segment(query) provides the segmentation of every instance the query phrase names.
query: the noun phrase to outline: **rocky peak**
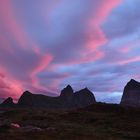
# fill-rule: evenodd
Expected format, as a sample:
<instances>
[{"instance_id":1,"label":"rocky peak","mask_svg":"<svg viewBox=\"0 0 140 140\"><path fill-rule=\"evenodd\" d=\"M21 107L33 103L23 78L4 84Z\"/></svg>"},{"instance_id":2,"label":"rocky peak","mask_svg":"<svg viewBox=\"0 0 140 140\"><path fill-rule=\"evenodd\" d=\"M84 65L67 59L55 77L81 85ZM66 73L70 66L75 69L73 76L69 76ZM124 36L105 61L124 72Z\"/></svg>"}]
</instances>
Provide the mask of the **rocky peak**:
<instances>
[{"instance_id":1,"label":"rocky peak","mask_svg":"<svg viewBox=\"0 0 140 140\"><path fill-rule=\"evenodd\" d=\"M23 96L27 96L33 94L31 92L27 91L26 91L21 95Z\"/></svg>"},{"instance_id":2,"label":"rocky peak","mask_svg":"<svg viewBox=\"0 0 140 140\"><path fill-rule=\"evenodd\" d=\"M2 105L7 106L13 106L14 104L13 99L10 97L9 97L5 100L4 101L2 104Z\"/></svg>"},{"instance_id":3,"label":"rocky peak","mask_svg":"<svg viewBox=\"0 0 140 140\"><path fill-rule=\"evenodd\" d=\"M92 92L87 88L83 88L85 89L82 89L78 92L85 93L91 93L92 95Z\"/></svg>"},{"instance_id":4,"label":"rocky peak","mask_svg":"<svg viewBox=\"0 0 140 140\"><path fill-rule=\"evenodd\" d=\"M87 88L83 88L85 89L81 89L81 90L76 92L75 94L80 94L81 98L82 97L84 96L85 98L90 96L94 98L95 100L94 94Z\"/></svg>"},{"instance_id":5,"label":"rocky peak","mask_svg":"<svg viewBox=\"0 0 140 140\"><path fill-rule=\"evenodd\" d=\"M64 89L68 91L71 91L73 94L73 90L71 86L69 85L67 85Z\"/></svg>"},{"instance_id":6,"label":"rocky peak","mask_svg":"<svg viewBox=\"0 0 140 140\"><path fill-rule=\"evenodd\" d=\"M73 92L74 94L72 87L69 85L67 85L61 92L60 97L69 97L73 96Z\"/></svg>"},{"instance_id":7,"label":"rocky peak","mask_svg":"<svg viewBox=\"0 0 140 140\"><path fill-rule=\"evenodd\" d=\"M18 101L18 105L31 104L32 98L32 93L28 91L25 91L21 96Z\"/></svg>"},{"instance_id":8,"label":"rocky peak","mask_svg":"<svg viewBox=\"0 0 140 140\"><path fill-rule=\"evenodd\" d=\"M87 88L85 88L79 91L75 92L75 101L77 104L77 106L82 107L90 105L96 103L96 100L93 93Z\"/></svg>"},{"instance_id":9,"label":"rocky peak","mask_svg":"<svg viewBox=\"0 0 140 140\"><path fill-rule=\"evenodd\" d=\"M133 79L131 79L127 84L125 87L125 90L134 89L139 89L140 91L140 83L137 81Z\"/></svg>"},{"instance_id":10,"label":"rocky peak","mask_svg":"<svg viewBox=\"0 0 140 140\"><path fill-rule=\"evenodd\" d=\"M132 79L128 82L131 83L139 83L139 82L133 79Z\"/></svg>"},{"instance_id":11,"label":"rocky peak","mask_svg":"<svg viewBox=\"0 0 140 140\"><path fill-rule=\"evenodd\" d=\"M130 106L140 107L140 83L137 81L133 79L131 79L127 84L124 89L123 95L121 101L121 103L119 104Z\"/></svg>"}]
</instances>

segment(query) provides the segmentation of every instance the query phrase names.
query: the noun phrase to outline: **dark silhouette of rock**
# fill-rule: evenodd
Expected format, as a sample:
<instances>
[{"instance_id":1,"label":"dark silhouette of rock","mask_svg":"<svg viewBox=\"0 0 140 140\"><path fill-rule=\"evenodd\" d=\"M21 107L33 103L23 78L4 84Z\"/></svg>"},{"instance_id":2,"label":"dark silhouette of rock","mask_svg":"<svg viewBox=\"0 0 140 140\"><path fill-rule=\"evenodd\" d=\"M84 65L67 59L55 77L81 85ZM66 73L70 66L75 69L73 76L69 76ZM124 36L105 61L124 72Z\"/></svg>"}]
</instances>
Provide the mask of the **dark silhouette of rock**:
<instances>
[{"instance_id":1,"label":"dark silhouette of rock","mask_svg":"<svg viewBox=\"0 0 140 140\"><path fill-rule=\"evenodd\" d=\"M61 92L60 97L67 98L69 98L73 97L73 92L74 94L72 87L69 85L65 87Z\"/></svg>"},{"instance_id":2,"label":"dark silhouette of rock","mask_svg":"<svg viewBox=\"0 0 140 140\"><path fill-rule=\"evenodd\" d=\"M39 94L32 94L31 92L27 91L25 91L21 96L19 99L18 104L18 106L25 107L36 107L51 108L49 109L53 108L57 108L56 109L60 107L60 102L58 98L59 97L51 97Z\"/></svg>"},{"instance_id":3,"label":"dark silhouette of rock","mask_svg":"<svg viewBox=\"0 0 140 140\"><path fill-rule=\"evenodd\" d=\"M6 100L5 99L1 105L3 106L10 107L16 106L15 105L12 98L10 97L9 96Z\"/></svg>"},{"instance_id":4,"label":"dark silhouette of rock","mask_svg":"<svg viewBox=\"0 0 140 140\"><path fill-rule=\"evenodd\" d=\"M121 104L122 105L136 107L140 107L140 83L136 81L133 79L131 79L127 84L124 89L123 95L121 101L120 105Z\"/></svg>"},{"instance_id":5,"label":"dark silhouette of rock","mask_svg":"<svg viewBox=\"0 0 140 140\"><path fill-rule=\"evenodd\" d=\"M76 104L78 107L82 107L90 105L92 103L96 103L96 100L93 93L87 88L85 88L77 92L75 92L74 96L75 94L75 99L74 99Z\"/></svg>"},{"instance_id":6,"label":"dark silhouette of rock","mask_svg":"<svg viewBox=\"0 0 140 140\"><path fill-rule=\"evenodd\" d=\"M72 87L69 85L67 86L62 90L60 95L59 98L61 101L63 107L70 108L75 106L75 105L73 101L74 97L74 93Z\"/></svg>"},{"instance_id":7,"label":"dark silhouette of rock","mask_svg":"<svg viewBox=\"0 0 140 140\"><path fill-rule=\"evenodd\" d=\"M77 92L74 93L72 88L69 84L67 87L62 90L60 96L56 97L51 97L43 95L35 94L30 93L29 91L25 91L19 99L18 104L18 106L27 107L41 107L51 109L66 109L73 108L84 107L91 104L96 103L95 97L94 97L93 93L86 88Z\"/></svg>"}]
</instances>

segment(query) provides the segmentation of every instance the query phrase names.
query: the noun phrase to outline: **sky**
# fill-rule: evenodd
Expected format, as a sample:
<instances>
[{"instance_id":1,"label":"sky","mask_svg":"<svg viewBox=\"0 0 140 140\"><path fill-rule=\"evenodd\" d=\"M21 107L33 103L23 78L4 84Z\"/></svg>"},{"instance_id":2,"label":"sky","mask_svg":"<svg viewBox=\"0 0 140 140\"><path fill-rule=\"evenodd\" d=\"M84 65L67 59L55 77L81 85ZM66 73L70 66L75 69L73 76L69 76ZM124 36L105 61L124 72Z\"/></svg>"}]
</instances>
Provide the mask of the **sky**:
<instances>
[{"instance_id":1,"label":"sky","mask_svg":"<svg viewBox=\"0 0 140 140\"><path fill-rule=\"evenodd\" d=\"M73 87L75 91L79 90L85 87L87 87L95 94L97 101L117 103L120 101L124 87L129 80L132 79L140 80L140 75L139 71L140 63L140 6L140 0L1 0L0 3L0 97L5 98L10 96L15 99L19 98L23 91L28 90L36 94L40 93L51 96L58 96L62 88L69 84Z\"/></svg>"}]
</instances>

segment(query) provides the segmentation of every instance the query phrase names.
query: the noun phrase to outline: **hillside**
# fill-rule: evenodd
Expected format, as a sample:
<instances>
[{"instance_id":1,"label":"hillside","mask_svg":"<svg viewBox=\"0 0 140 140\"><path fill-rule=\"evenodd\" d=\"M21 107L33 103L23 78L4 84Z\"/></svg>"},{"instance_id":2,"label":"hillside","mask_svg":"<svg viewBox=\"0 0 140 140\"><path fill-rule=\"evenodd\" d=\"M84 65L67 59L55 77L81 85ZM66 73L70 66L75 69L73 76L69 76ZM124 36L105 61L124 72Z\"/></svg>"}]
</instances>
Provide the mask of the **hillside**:
<instances>
[{"instance_id":1,"label":"hillside","mask_svg":"<svg viewBox=\"0 0 140 140\"><path fill-rule=\"evenodd\" d=\"M119 105L109 104L98 103L87 107L82 109L68 111L64 110L58 111L59 110L54 111L44 110L16 109L8 110L0 114L0 139L9 140L14 140L18 138L18 140L58 140L62 139L67 140L80 140L78 139L85 140L140 140L140 120L139 122L140 114L140 109L138 108L123 107ZM14 122L14 127L13 125Z\"/></svg>"}]
</instances>

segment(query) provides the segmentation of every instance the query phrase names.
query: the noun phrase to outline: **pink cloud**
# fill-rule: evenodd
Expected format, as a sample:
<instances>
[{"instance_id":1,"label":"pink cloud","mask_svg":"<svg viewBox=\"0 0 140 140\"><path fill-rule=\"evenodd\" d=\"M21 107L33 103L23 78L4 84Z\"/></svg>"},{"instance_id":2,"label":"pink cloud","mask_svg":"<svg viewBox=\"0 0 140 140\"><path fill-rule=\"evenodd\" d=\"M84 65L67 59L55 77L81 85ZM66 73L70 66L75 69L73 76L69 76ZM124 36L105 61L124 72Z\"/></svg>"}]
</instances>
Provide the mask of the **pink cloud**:
<instances>
[{"instance_id":1,"label":"pink cloud","mask_svg":"<svg viewBox=\"0 0 140 140\"><path fill-rule=\"evenodd\" d=\"M44 90L47 88L44 88L37 83L39 83L38 81L37 74L46 69L48 65L52 60L53 59L52 55L51 55L47 53L43 53L40 51L33 48L25 51L25 50L20 48L13 49L13 51L12 53L6 50L2 51L2 48L0 48L0 77L3 77L2 80L8 88L3 89L2 86L2 81L0 84L0 95L5 97L10 95L15 98L19 97L23 91L28 89L28 87L44 89ZM4 93L5 93L5 95L1 94ZM8 55L8 59L7 57Z\"/></svg>"},{"instance_id":2,"label":"pink cloud","mask_svg":"<svg viewBox=\"0 0 140 140\"><path fill-rule=\"evenodd\" d=\"M4 72L4 69L1 69L0 72L1 72L0 77L0 93L1 97L6 98L10 96L11 96L16 99L16 98L20 96L20 95L23 91L23 88L20 82L15 79L10 78L9 73L8 74L5 70Z\"/></svg>"},{"instance_id":3,"label":"pink cloud","mask_svg":"<svg viewBox=\"0 0 140 140\"><path fill-rule=\"evenodd\" d=\"M121 52L125 53L129 53L130 52L132 48L130 47L123 47L121 50Z\"/></svg>"},{"instance_id":4,"label":"pink cloud","mask_svg":"<svg viewBox=\"0 0 140 140\"><path fill-rule=\"evenodd\" d=\"M13 98L17 98L21 95L23 91L31 88L34 89L38 89L47 90L47 88L46 87L42 87L39 83L39 79L37 78L37 74L46 69L48 65L52 60L53 59L52 55L51 55L47 53L42 53L42 52L38 50L38 51L33 48L29 51L29 50L24 51L19 49L13 49L12 52L9 52L9 50L3 50L3 48L0 48L0 75L1 79L0 84L0 96L5 98L9 96L12 96ZM8 55L8 59L7 57ZM28 58L29 56L29 60Z\"/></svg>"},{"instance_id":5,"label":"pink cloud","mask_svg":"<svg viewBox=\"0 0 140 140\"><path fill-rule=\"evenodd\" d=\"M115 8L125 0L105 0L101 2L101 5L97 8L97 12L93 20L94 23L99 24L101 25L106 19L112 11L114 8Z\"/></svg>"},{"instance_id":6,"label":"pink cloud","mask_svg":"<svg viewBox=\"0 0 140 140\"><path fill-rule=\"evenodd\" d=\"M46 90L47 87L44 88L44 87L39 84L39 81L37 77L37 74L41 72L46 69L47 69L47 67L53 59L53 56L49 54L42 54L40 50L38 48L37 52L36 49L34 49L37 55L41 55L42 57L40 61L36 67L31 71L30 76L32 80L32 85L36 88L40 88L44 90Z\"/></svg>"},{"instance_id":7,"label":"pink cloud","mask_svg":"<svg viewBox=\"0 0 140 140\"><path fill-rule=\"evenodd\" d=\"M100 59L104 57L104 52L100 50L101 46L105 44L109 40L107 40L106 36L101 27L101 23L102 25L106 19L110 14L113 9L119 5L122 1L122 0L115 1L115 2L111 0L106 1L101 1L96 11L92 11L95 9L89 10L91 12L90 15L87 20L85 24L86 27L84 28L86 29L84 32L84 38L85 42L83 43L84 45L84 47L80 49L79 47L79 51L77 54L79 53L78 57L67 62L63 61L61 64L58 64L54 65L60 67L58 66L68 65L79 64L83 63L92 62ZM94 1L88 1L92 6L93 2ZM78 37L74 35L77 40L79 39ZM72 42L76 40L71 40ZM91 13L94 12L94 14ZM68 42L67 42L68 44L70 43ZM109 3L111 4L108 4Z\"/></svg>"},{"instance_id":8,"label":"pink cloud","mask_svg":"<svg viewBox=\"0 0 140 140\"><path fill-rule=\"evenodd\" d=\"M33 43L34 41L29 39L27 33L26 33L21 25L22 25L16 17L15 14L14 8L10 0L5 0L1 2L0 7L0 18L1 24L3 27L3 29L7 30L8 34L11 38L9 39L5 33L4 31L4 34L0 34L0 38L1 48L0 47L1 54L0 59L1 57L0 63L1 61L0 68L3 69L3 73L1 75L5 74L7 78L2 78L2 80L8 88L2 89L6 91L4 92L3 90L3 93L5 93L4 97L11 95L14 97L18 97L26 88L27 84L31 85L32 87L36 87L40 88L38 84L37 74L45 69L52 59L53 59L51 55L47 53L42 53L39 48L41 47L35 45L33 45L37 43ZM16 41L17 45L16 46L12 44L11 39L12 41ZM27 61L26 57L28 58L29 56L29 60ZM2 90L1 87L0 90Z\"/></svg>"},{"instance_id":9,"label":"pink cloud","mask_svg":"<svg viewBox=\"0 0 140 140\"><path fill-rule=\"evenodd\" d=\"M58 63L50 67L53 69L57 69L56 68L68 65L79 64L91 62L98 60L104 57L104 52L100 50L101 46L108 42L106 36L101 27L101 23L102 25L108 16L109 16L113 9L117 7L122 1L122 0L113 1L111 0L106 1L101 1L96 10L97 11L92 11L95 9L90 10L90 15L85 23L85 29L86 29L83 34L84 34L84 38L85 42L84 41L82 45L85 46L78 49L80 50L76 50L77 52L77 56L80 56L78 57L70 59L72 60L65 61L63 58L63 60L60 64ZM74 34L74 38L68 42L69 40L65 43L64 49L62 48L59 49L63 49L62 52L65 53L65 49L67 45L67 44L71 44L71 42L75 42L78 40L80 40L79 37ZM66 51L74 51L73 46L70 48L66 49ZM93 1L87 1L91 6L93 3ZM59 58L61 58L61 55L59 55ZM62 50L58 50L57 52L61 51ZM91 13L95 12L94 13L94 14ZM76 41L75 39L76 37Z\"/></svg>"},{"instance_id":10,"label":"pink cloud","mask_svg":"<svg viewBox=\"0 0 140 140\"><path fill-rule=\"evenodd\" d=\"M135 62L139 62L140 60L140 56L135 56L137 57L128 58L124 60L119 61L118 64L123 65Z\"/></svg>"},{"instance_id":11,"label":"pink cloud","mask_svg":"<svg viewBox=\"0 0 140 140\"><path fill-rule=\"evenodd\" d=\"M138 39L133 41L132 41L121 46L121 52L128 54L128 53L132 52L135 48L139 48L140 40Z\"/></svg>"},{"instance_id":12,"label":"pink cloud","mask_svg":"<svg viewBox=\"0 0 140 140\"><path fill-rule=\"evenodd\" d=\"M17 19L15 15L14 9L10 0L5 0L1 2L0 7L0 20L2 24L10 34L12 38L13 36L14 38L18 43L19 45L19 47L23 47L23 48L27 47L27 36L24 31L20 25L21 25Z\"/></svg>"},{"instance_id":13,"label":"pink cloud","mask_svg":"<svg viewBox=\"0 0 140 140\"><path fill-rule=\"evenodd\" d=\"M123 0L108 0L106 1L102 1L99 7L97 8L96 13L96 14L93 14L93 18L91 15L91 17L88 21L88 25L87 34L86 39L87 37L87 43L86 45L87 49L86 51L88 55L84 58L80 60L83 61L87 61L85 62L95 61L102 58L104 55L104 53L100 50L99 50L102 45L104 45L108 41L105 34L101 28L101 26L109 15L110 15L111 11L119 5L122 1ZM95 13L95 11L93 12Z\"/></svg>"},{"instance_id":14,"label":"pink cloud","mask_svg":"<svg viewBox=\"0 0 140 140\"><path fill-rule=\"evenodd\" d=\"M113 1L114 0L110 0L106 1L102 1L96 11L96 14L91 14L91 18L88 21L87 37L88 39L87 38L87 43L86 47L88 48L87 52L88 51L92 54L92 51L94 55L90 55L89 54L89 58L86 60L93 61L94 61L103 57L104 55L104 53L99 50L100 47L106 43L107 43L108 40L107 40L106 36L102 30L100 26L102 25L113 9L117 7L122 1L123 0L119 0Z\"/></svg>"}]
</instances>

